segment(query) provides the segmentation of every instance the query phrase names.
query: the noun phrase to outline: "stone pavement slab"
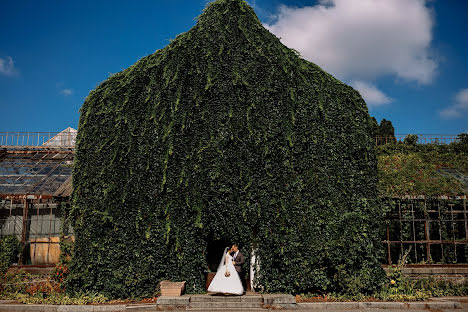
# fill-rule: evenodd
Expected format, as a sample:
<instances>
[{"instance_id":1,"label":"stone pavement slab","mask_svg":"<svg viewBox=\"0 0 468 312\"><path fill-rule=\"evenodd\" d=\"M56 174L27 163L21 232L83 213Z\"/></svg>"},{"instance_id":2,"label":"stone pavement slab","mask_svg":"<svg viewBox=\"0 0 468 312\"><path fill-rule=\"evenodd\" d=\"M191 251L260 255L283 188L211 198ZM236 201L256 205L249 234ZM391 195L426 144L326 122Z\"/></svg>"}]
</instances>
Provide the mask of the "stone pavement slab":
<instances>
[{"instance_id":1,"label":"stone pavement slab","mask_svg":"<svg viewBox=\"0 0 468 312\"><path fill-rule=\"evenodd\" d=\"M94 306L93 312L121 312L126 311L127 306L123 304L121 305L98 305Z\"/></svg>"},{"instance_id":2,"label":"stone pavement slab","mask_svg":"<svg viewBox=\"0 0 468 312\"><path fill-rule=\"evenodd\" d=\"M90 305L65 305L13 304L9 301L0 301L0 312L6 311L11 312L119 312L127 311L132 312L141 312L165 310L212 311L221 310L225 312L232 311L269 311L265 309L260 309L261 303L265 303L265 307L273 309L281 308L283 312L291 311L298 312L325 310L329 312L337 311L369 312L386 310L397 311L425 312L432 311L442 312L447 311L468 311L468 297L451 297L431 298L425 301L413 302L329 302L295 303L295 297L286 295L265 295L229 297L198 295L186 295L179 297L159 297L156 304Z\"/></svg>"},{"instance_id":3,"label":"stone pavement slab","mask_svg":"<svg viewBox=\"0 0 468 312\"><path fill-rule=\"evenodd\" d=\"M56 312L76 312L76 306L72 305L57 305L56 308ZM79 311L82 312L94 312L94 307L96 306L88 305L80 305L79 307ZM51 306L49 305L48 305L49 307Z\"/></svg>"},{"instance_id":4,"label":"stone pavement slab","mask_svg":"<svg viewBox=\"0 0 468 312\"><path fill-rule=\"evenodd\" d=\"M157 303L156 303L158 306L163 305L172 305L176 306L180 305L184 305L184 306L189 304L191 296L189 295L185 295L181 296L173 296L175 297L169 296L162 296L157 299Z\"/></svg>"},{"instance_id":5,"label":"stone pavement slab","mask_svg":"<svg viewBox=\"0 0 468 312\"><path fill-rule=\"evenodd\" d=\"M265 304L271 305L280 304L295 304L296 300L294 296L285 294L264 294L262 296Z\"/></svg>"},{"instance_id":6,"label":"stone pavement slab","mask_svg":"<svg viewBox=\"0 0 468 312\"><path fill-rule=\"evenodd\" d=\"M340 310L357 309L361 306L359 306L359 302L316 302L312 303L298 303L296 304L298 309L315 310L325 310L323 309L330 310L328 309Z\"/></svg>"}]
</instances>

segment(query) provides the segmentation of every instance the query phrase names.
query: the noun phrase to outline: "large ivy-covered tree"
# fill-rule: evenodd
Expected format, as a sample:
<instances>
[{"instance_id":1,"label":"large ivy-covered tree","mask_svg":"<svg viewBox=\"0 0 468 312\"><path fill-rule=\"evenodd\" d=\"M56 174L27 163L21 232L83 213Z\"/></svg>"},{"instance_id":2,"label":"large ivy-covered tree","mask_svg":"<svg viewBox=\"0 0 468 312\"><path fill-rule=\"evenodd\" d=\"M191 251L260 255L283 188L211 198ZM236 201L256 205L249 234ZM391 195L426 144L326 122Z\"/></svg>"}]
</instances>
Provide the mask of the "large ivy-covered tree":
<instances>
[{"instance_id":1,"label":"large ivy-covered tree","mask_svg":"<svg viewBox=\"0 0 468 312\"><path fill-rule=\"evenodd\" d=\"M238 243L248 257L252 246L256 247L259 261L258 282L267 291L295 293L320 290L349 292L373 290L381 284L384 274L379 262L381 214L377 208L376 161L369 114L365 103L357 91L339 81L285 46L261 24L252 8L242 0L218 0L209 4L192 29L180 35L166 47L142 59L127 69L110 77L89 94L81 109L73 181L74 186L72 212L76 244L67 286L69 291L83 290L102 293L110 297L151 296L161 279L186 280L188 292L204 291L207 245L210 240L225 239Z\"/></svg>"}]
</instances>

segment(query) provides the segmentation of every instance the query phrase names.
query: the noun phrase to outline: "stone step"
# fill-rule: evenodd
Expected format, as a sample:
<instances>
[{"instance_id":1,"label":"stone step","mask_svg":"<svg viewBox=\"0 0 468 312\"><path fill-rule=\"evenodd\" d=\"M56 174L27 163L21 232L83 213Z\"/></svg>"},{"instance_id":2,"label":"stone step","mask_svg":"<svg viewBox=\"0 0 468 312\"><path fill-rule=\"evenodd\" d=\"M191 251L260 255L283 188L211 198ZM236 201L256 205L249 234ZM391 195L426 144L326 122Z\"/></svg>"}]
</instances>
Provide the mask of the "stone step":
<instances>
[{"instance_id":1,"label":"stone step","mask_svg":"<svg viewBox=\"0 0 468 312\"><path fill-rule=\"evenodd\" d=\"M429 275L448 274L454 274L467 275L468 273L468 268L403 268L403 273L408 274L424 274Z\"/></svg>"},{"instance_id":2,"label":"stone step","mask_svg":"<svg viewBox=\"0 0 468 312\"><path fill-rule=\"evenodd\" d=\"M224 309L228 308L241 310L252 308L256 308L258 309L263 307L263 302L259 303L260 302L191 302L189 306L190 309Z\"/></svg>"},{"instance_id":3,"label":"stone step","mask_svg":"<svg viewBox=\"0 0 468 312\"><path fill-rule=\"evenodd\" d=\"M190 302L227 302L232 303L230 302L237 303L243 302L256 303L263 303L263 297L259 295L243 296L221 296L199 295L193 295L195 296L191 296Z\"/></svg>"},{"instance_id":4,"label":"stone step","mask_svg":"<svg viewBox=\"0 0 468 312\"><path fill-rule=\"evenodd\" d=\"M234 312L245 311L260 312L264 312L269 310L262 308L241 308L243 309L235 308L187 308L186 311L215 311Z\"/></svg>"},{"instance_id":5,"label":"stone step","mask_svg":"<svg viewBox=\"0 0 468 312\"><path fill-rule=\"evenodd\" d=\"M242 310L240 310L236 308L189 308L185 310L188 311L214 311L233 312L245 311L254 312L262 312L269 311L262 308L242 308Z\"/></svg>"}]
</instances>

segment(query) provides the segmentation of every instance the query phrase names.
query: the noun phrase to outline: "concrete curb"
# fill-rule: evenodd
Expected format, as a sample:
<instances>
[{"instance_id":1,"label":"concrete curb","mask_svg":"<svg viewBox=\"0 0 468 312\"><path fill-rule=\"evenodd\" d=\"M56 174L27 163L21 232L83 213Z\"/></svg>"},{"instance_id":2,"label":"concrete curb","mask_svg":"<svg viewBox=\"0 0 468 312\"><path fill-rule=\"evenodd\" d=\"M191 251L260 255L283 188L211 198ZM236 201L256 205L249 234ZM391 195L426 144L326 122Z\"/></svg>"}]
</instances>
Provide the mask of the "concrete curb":
<instances>
[{"instance_id":1,"label":"concrete curb","mask_svg":"<svg viewBox=\"0 0 468 312\"><path fill-rule=\"evenodd\" d=\"M297 308L310 310L323 309L348 310L346 309L359 309L360 307L360 302L314 302L312 303L298 303L296 304Z\"/></svg>"},{"instance_id":2,"label":"concrete curb","mask_svg":"<svg viewBox=\"0 0 468 312\"><path fill-rule=\"evenodd\" d=\"M414 302L324 302L302 303L293 303L291 299L285 296L267 296L263 298L266 307L284 306L286 308L306 310L317 310L321 309L328 310L378 309L432 309L437 310L461 308L461 304L450 297L453 301L441 299L437 300ZM190 296L183 296L181 297L166 297L158 299L158 304L139 304L105 305L64 305L12 304L4 302L0 305L0 312L126 312L124 311L132 312L155 311L163 309L179 309L184 310L189 307L190 300Z\"/></svg>"},{"instance_id":3,"label":"concrete curb","mask_svg":"<svg viewBox=\"0 0 468 312\"><path fill-rule=\"evenodd\" d=\"M163 296L159 297L156 304L159 306L163 305L164 306L188 306L190 302L191 296L185 295L183 296L178 296L174 297L170 296Z\"/></svg>"},{"instance_id":4,"label":"concrete curb","mask_svg":"<svg viewBox=\"0 0 468 312\"><path fill-rule=\"evenodd\" d=\"M154 311L158 311L156 304L144 304L138 305L134 304L124 305L125 304L119 305L48 305L26 304L0 304L0 311L3 312L121 312L126 311L133 312Z\"/></svg>"},{"instance_id":5,"label":"concrete curb","mask_svg":"<svg viewBox=\"0 0 468 312\"><path fill-rule=\"evenodd\" d=\"M337 310L358 309L456 309L461 307L460 302L446 301L422 301L420 302L325 302L303 303L297 303L297 308L314 310L319 309Z\"/></svg>"}]
</instances>

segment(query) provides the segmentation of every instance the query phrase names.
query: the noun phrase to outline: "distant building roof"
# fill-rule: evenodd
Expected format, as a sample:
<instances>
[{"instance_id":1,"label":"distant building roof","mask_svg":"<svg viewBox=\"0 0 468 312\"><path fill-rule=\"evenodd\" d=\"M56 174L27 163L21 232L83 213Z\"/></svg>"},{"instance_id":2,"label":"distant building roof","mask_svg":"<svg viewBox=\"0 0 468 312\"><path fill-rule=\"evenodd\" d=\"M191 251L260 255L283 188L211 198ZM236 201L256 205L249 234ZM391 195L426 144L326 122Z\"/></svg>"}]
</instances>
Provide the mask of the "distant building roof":
<instances>
[{"instance_id":1,"label":"distant building roof","mask_svg":"<svg viewBox=\"0 0 468 312\"><path fill-rule=\"evenodd\" d=\"M462 183L465 190L468 190L468 177L458 170L453 168L441 168L437 171L446 176L454 177L452 178L454 178Z\"/></svg>"},{"instance_id":2,"label":"distant building roof","mask_svg":"<svg viewBox=\"0 0 468 312\"><path fill-rule=\"evenodd\" d=\"M68 127L44 143L43 146L56 147L74 147L76 142L76 140L77 130L70 127Z\"/></svg>"},{"instance_id":3,"label":"distant building roof","mask_svg":"<svg viewBox=\"0 0 468 312\"><path fill-rule=\"evenodd\" d=\"M70 127L52 137L42 144L34 146L26 145L21 145L3 146L0 150L0 197L31 195L36 195L46 197L53 197L55 193L59 193L58 197L68 197L71 193L71 183L72 167L74 155L74 147L76 140L76 130Z\"/></svg>"}]
</instances>

